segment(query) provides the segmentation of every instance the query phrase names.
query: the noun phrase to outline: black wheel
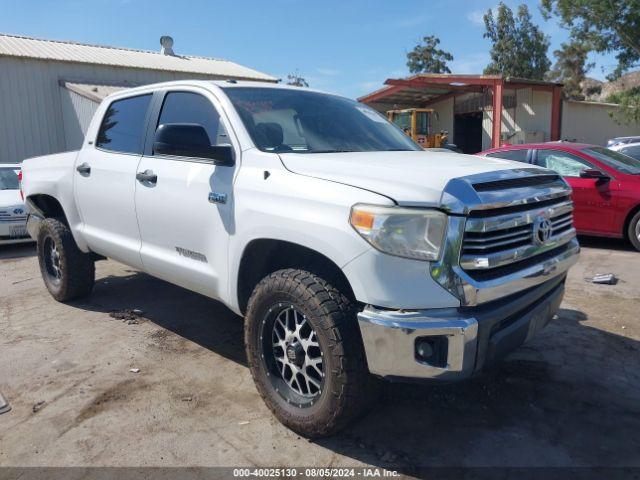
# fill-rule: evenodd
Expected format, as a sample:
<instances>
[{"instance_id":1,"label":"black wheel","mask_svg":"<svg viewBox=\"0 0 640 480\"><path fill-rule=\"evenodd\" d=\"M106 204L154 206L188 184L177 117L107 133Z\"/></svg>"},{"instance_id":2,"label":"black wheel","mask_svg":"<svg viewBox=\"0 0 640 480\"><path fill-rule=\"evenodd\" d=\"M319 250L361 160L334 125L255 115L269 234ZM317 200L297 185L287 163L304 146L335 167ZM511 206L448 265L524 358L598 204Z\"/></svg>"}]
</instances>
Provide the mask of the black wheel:
<instances>
[{"instance_id":1,"label":"black wheel","mask_svg":"<svg viewBox=\"0 0 640 480\"><path fill-rule=\"evenodd\" d=\"M628 227L627 236L629 240L636 250L640 250L640 212L637 212L631 220Z\"/></svg>"},{"instance_id":2,"label":"black wheel","mask_svg":"<svg viewBox=\"0 0 640 480\"><path fill-rule=\"evenodd\" d=\"M259 283L250 298L245 323L245 343L249 365L257 388L269 408L284 425L307 437L320 437L336 433L350 421L366 411L367 404L374 398L373 384L367 369L354 308L344 295L320 278L306 271L287 269L271 274Z\"/></svg>"},{"instance_id":3,"label":"black wheel","mask_svg":"<svg viewBox=\"0 0 640 480\"><path fill-rule=\"evenodd\" d=\"M95 265L91 255L83 253L79 250L67 225L58 219L52 218L46 218L42 223L38 232L37 245L38 256L41 273L46 286L51 295L60 302L65 302L84 297L91 293L95 278Z\"/></svg>"}]
</instances>

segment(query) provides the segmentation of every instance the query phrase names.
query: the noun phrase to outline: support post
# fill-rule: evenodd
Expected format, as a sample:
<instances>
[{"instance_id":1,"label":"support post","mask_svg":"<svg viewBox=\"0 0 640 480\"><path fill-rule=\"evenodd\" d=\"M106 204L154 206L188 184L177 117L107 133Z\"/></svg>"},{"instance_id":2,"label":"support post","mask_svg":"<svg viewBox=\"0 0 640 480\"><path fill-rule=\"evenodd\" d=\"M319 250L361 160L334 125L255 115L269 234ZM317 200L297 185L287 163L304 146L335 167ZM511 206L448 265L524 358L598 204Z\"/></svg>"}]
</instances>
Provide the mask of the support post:
<instances>
[{"instance_id":1,"label":"support post","mask_svg":"<svg viewBox=\"0 0 640 480\"><path fill-rule=\"evenodd\" d=\"M551 114L550 137L550 141L555 141L560 140L561 136L561 115L562 93L562 87L558 86L554 86L552 92L552 107Z\"/></svg>"},{"instance_id":2,"label":"support post","mask_svg":"<svg viewBox=\"0 0 640 480\"><path fill-rule=\"evenodd\" d=\"M492 148L500 147L502 117L503 97L503 85L502 80L496 80L493 86L493 114L492 137Z\"/></svg>"}]
</instances>

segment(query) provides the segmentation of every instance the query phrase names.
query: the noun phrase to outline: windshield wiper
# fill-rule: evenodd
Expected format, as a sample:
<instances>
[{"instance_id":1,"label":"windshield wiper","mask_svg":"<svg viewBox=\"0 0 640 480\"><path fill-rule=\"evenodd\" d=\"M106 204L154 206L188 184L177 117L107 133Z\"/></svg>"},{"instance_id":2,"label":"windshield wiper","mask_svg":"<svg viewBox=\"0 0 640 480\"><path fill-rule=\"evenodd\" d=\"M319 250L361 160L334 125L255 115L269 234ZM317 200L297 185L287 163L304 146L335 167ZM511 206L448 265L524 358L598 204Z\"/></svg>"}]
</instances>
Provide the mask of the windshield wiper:
<instances>
[{"instance_id":1,"label":"windshield wiper","mask_svg":"<svg viewBox=\"0 0 640 480\"><path fill-rule=\"evenodd\" d=\"M327 149L325 150L308 150L307 153L351 153L355 152L353 150L335 149Z\"/></svg>"}]
</instances>

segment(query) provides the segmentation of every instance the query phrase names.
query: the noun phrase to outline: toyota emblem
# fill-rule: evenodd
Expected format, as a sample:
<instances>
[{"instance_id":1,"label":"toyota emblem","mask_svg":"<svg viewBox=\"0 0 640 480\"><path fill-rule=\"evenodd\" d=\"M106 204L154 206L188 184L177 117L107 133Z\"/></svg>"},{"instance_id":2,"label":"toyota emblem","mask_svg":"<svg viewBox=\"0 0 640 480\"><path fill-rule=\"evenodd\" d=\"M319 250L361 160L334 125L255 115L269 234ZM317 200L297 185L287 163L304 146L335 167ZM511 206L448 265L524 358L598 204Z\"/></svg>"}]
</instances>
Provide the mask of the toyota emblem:
<instances>
[{"instance_id":1,"label":"toyota emblem","mask_svg":"<svg viewBox=\"0 0 640 480\"><path fill-rule=\"evenodd\" d=\"M552 232L552 223L548 218L544 217L537 217L534 223L533 234L533 239L535 244L539 246L545 245L549 240L551 236Z\"/></svg>"}]
</instances>

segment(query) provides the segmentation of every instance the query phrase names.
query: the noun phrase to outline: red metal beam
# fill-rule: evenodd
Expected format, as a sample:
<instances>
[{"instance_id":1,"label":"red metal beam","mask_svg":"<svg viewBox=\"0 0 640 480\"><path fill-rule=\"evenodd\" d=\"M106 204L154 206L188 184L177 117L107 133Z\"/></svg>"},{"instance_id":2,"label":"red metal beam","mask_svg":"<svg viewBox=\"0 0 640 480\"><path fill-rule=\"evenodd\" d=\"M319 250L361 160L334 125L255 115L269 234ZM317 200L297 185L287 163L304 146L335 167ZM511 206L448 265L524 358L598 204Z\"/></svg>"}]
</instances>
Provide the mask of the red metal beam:
<instances>
[{"instance_id":1,"label":"red metal beam","mask_svg":"<svg viewBox=\"0 0 640 480\"><path fill-rule=\"evenodd\" d=\"M501 80L495 82L493 88L493 115L492 138L492 148L500 147L501 128L502 120L503 94L503 84Z\"/></svg>"},{"instance_id":2,"label":"red metal beam","mask_svg":"<svg viewBox=\"0 0 640 480\"><path fill-rule=\"evenodd\" d=\"M551 117L550 136L550 140L553 141L560 140L561 131L561 121L562 87L554 86L552 93L552 106Z\"/></svg>"},{"instance_id":3,"label":"red metal beam","mask_svg":"<svg viewBox=\"0 0 640 480\"><path fill-rule=\"evenodd\" d=\"M428 77L412 77L405 79L387 79L384 84L391 85L401 85L417 87L428 85L447 85L455 88L457 86L492 86L497 81L501 81L501 79L495 78L472 77L464 76L452 76L434 77L430 76ZM464 84L462 85L450 85L452 84Z\"/></svg>"}]
</instances>

